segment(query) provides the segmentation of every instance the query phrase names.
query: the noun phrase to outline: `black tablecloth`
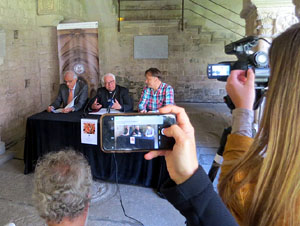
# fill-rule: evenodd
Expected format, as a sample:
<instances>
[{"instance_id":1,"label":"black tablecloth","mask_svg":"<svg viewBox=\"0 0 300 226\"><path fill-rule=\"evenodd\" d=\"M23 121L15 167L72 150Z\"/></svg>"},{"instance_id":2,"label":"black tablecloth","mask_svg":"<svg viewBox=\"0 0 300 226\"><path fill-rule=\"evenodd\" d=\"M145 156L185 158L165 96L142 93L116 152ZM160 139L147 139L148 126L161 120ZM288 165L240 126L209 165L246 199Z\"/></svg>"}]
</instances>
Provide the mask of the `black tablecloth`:
<instances>
[{"instance_id":1,"label":"black tablecloth","mask_svg":"<svg viewBox=\"0 0 300 226\"><path fill-rule=\"evenodd\" d=\"M145 147L146 147L151 150L155 149L154 148L154 137L137 136L133 136L135 140L134 144L131 144L130 141L130 137L132 136L118 136L116 142L117 140L117 148L127 148L129 147L133 149L142 149Z\"/></svg>"},{"instance_id":2,"label":"black tablecloth","mask_svg":"<svg viewBox=\"0 0 300 226\"><path fill-rule=\"evenodd\" d=\"M111 181L115 181L115 177L116 169L113 154L108 154L101 151L99 144L99 134L98 137L98 145L81 144L81 126L80 121L82 116L82 112L74 112L66 114L54 114L45 111L32 116L27 119L26 134L24 152L24 156L25 168L24 173L27 174L34 171L38 158L51 151L57 151L63 148L71 147L85 155L91 166L93 177L96 179ZM166 170L165 160L161 157L148 161L144 159L144 153L138 153L117 153L115 154L118 167L118 181L121 183L141 185L149 187L158 188L168 178L168 174ZM88 115L87 118L92 118L96 119L100 116Z\"/></svg>"}]
</instances>

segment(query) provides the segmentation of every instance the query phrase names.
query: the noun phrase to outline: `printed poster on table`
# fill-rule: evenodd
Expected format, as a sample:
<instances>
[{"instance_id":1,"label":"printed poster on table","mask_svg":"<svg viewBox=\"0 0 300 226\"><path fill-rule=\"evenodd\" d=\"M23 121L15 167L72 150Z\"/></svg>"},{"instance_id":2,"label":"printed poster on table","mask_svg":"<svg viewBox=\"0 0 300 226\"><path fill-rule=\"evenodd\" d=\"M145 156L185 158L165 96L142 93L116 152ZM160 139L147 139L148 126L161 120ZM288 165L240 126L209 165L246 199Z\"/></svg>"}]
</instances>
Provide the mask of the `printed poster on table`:
<instances>
[{"instance_id":1,"label":"printed poster on table","mask_svg":"<svg viewBox=\"0 0 300 226\"><path fill-rule=\"evenodd\" d=\"M81 119L81 143L86 144L98 145L97 144L98 124L98 120L96 119Z\"/></svg>"}]
</instances>

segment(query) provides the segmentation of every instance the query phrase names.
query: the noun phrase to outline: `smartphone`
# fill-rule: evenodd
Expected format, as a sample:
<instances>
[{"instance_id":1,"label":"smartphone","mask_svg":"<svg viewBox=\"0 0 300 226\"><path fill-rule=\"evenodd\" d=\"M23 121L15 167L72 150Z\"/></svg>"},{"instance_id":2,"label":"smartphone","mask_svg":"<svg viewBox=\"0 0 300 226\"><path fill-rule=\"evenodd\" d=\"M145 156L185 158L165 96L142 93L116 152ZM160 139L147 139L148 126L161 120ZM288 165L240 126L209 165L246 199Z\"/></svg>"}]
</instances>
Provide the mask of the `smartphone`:
<instances>
[{"instance_id":1,"label":"smartphone","mask_svg":"<svg viewBox=\"0 0 300 226\"><path fill-rule=\"evenodd\" d=\"M220 64L208 64L207 69L207 74L209 79L218 79L222 78L227 77L230 75L231 67L230 63L222 63Z\"/></svg>"},{"instance_id":2,"label":"smartphone","mask_svg":"<svg viewBox=\"0 0 300 226\"><path fill-rule=\"evenodd\" d=\"M173 146L175 142L174 138L165 136L163 133L163 129L169 127L174 124L176 124L176 116L172 114L146 113L148 114L136 113L126 113L122 114L105 114L100 117L100 143L102 151L109 153L110 152L136 152L154 150L172 150Z\"/></svg>"}]
</instances>

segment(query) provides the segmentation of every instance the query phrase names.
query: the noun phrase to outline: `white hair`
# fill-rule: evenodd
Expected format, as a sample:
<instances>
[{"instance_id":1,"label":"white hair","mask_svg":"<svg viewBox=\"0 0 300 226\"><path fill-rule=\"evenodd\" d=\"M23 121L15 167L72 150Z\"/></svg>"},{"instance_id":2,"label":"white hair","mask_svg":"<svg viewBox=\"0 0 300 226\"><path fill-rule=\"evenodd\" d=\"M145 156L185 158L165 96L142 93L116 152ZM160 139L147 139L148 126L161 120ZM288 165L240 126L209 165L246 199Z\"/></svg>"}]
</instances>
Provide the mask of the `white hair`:
<instances>
[{"instance_id":1,"label":"white hair","mask_svg":"<svg viewBox=\"0 0 300 226\"><path fill-rule=\"evenodd\" d=\"M102 80L101 80L104 85L104 78L109 76L113 78L114 81L116 81L115 75L111 73L109 73L105 74L102 78Z\"/></svg>"},{"instance_id":2,"label":"white hair","mask_svg":"<svg viewBox=\"0 0 300 226\"><path fill-rule=\"evenodd\" d=\"M40 161L38 163L35 170L33 200L36 207L41 217L47 221L59 223L66 217L73 219L81 215L86 207L90 200L90 189L92 182L92 178L90 166L84 156L80 153L76 152L73 150L62 150L58 152L52 152L48 154Z\"/></svg>"},{"instance_id":3,"label":"white hair","mask_svg":"<svg viewBox=\"0 0 300 226\"><path fill-rule=\"evenodd\" d=\"M78 76L74 71L68 70L70 71L66 71L64 74L64 78L65 77L67 73L72 73L73 74L73 78L76 79L78 78Z\"/></svg>"}]
</instances>

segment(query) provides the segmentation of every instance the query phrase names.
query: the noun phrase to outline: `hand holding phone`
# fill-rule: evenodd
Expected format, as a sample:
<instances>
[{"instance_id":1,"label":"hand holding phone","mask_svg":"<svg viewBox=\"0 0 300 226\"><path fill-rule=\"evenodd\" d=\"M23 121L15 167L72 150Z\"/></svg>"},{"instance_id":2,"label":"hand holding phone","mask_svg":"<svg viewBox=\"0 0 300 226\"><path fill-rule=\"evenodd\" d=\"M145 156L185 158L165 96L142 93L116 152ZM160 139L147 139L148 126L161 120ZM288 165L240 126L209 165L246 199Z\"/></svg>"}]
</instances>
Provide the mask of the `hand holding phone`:
<instances>
[{"instance_id":1,"label":"hand holding phone","mask_svg":"<svg viewBox=\"0 0 300 226\"><path fill-rule=\"evenodd\" d=\"M145 114L137 113L125 113L123 114L104 114L100 119L101 149L105 152L109 153L114 152L122 153L123 152L131 152L155 150L159 150L163 149L168 150L172 149L175 142L174 138L163 135L162 130L176 123L176 116L172 114L149 113Z\"/></svg>"},{"instance_id":2,"label":"hand holding phone","mask_svg":"<svg viewBox=\"0 0 300 226\"><path fill-rule=\"evenodd\" d=\"M176 114L177 121L177 125L173 125L169 128L165 128L163 132L168 137L175 137L175 144L172 151L151 151L145 155L145 159L150 160L158 156L164 156L167 164L167 168L171 178L175 181L176 184L181 184L193 175L198 168L198 162L196 152L196 146L195 142L194 129L184 109L173 105L169 105L158 110L162 114L171 113Z\"/></svg>"}]
</instances>

